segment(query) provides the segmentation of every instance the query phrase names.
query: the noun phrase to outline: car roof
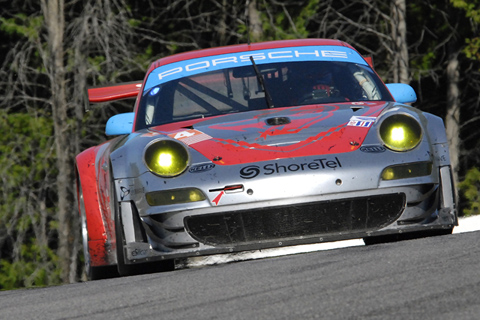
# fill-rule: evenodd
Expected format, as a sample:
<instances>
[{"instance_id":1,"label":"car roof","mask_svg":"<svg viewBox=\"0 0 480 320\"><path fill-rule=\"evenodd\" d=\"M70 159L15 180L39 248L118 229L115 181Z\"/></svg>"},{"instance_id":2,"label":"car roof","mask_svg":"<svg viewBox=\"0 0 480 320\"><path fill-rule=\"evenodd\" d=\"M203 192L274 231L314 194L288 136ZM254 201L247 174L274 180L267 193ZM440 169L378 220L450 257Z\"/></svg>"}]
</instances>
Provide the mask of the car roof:
<instances>
[{"instance_id":1,"label":"car roof","mask_svg":"<svg viewBox=\"0 0 480 320\"><path fill-rule=\"evenodd\" d=\"M180 61L188 60L197 58L232 53L254 51L258 50L282 48L285 47L314 46L339 46L348 47L355 50L353 47L343 41L330 39L296 39L294 40L281 40L255 43L234 45L221 47L217 47L186 52L172 55L159 59L152 63L148 70L147 75L153 70L160 66Z\"/></svg>"}]
</instances>

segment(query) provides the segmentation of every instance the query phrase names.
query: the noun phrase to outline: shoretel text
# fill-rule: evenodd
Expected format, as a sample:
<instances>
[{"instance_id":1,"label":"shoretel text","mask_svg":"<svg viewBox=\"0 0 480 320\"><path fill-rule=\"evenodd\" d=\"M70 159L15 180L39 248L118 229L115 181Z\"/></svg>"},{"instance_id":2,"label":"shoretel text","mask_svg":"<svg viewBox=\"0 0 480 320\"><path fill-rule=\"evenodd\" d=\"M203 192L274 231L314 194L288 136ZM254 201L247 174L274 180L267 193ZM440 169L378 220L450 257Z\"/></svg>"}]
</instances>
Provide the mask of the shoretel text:
<instances>
[{"instance_id":1,"label":"shoretel text","mask_svg":"<svg viewBox=\"0 0 480 320\"><path fill-rule=\"evenodd\" d=\"M261 174L266 175L279 174L291 172L311 170L330 169L334 169L342 167L340 160L336 157L333 159L329 159L325 158L321 159L315 159L311 162L305 163L295 163L287 165L281 165L277 163L273 163L267 164L262 167L254 165L252 165L245 167L240 170L240 177L246 179L251 179L256 177Z\"/></svg>"}]
</instances>

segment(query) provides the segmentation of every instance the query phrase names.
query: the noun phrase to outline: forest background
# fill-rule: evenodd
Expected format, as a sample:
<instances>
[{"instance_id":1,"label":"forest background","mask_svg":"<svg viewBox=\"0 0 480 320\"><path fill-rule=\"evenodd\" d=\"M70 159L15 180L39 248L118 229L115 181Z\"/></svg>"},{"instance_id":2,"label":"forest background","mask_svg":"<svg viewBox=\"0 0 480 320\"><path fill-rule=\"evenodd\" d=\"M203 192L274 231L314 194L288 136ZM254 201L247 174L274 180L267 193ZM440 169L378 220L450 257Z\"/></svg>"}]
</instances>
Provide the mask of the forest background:
<instances>
[{"instance_id":1,"label":"forest background","mask_svg":"<svg viewBox=\"0 0 480 320\"><path fill-rule=\"evenodd\" d=\"M132 110L132 101L88 107L86 93L87 87L142 79L146 69L153 60L175 53L202 48L258 41L299 38L328 38L344 40L374 59L376 69L385 82L400 82L412 84L418 95L417 108L444 118L451 149L451 158L460 195L460 215L478 214L480 206L479 192L480 184L480 130L480 0L304 0L25 0L0 0L0 290L85 281L80 229L76 201L74 159L76 154L89 147L105 141L104 124L114 114Z\"/></svg>"}]
</instances>

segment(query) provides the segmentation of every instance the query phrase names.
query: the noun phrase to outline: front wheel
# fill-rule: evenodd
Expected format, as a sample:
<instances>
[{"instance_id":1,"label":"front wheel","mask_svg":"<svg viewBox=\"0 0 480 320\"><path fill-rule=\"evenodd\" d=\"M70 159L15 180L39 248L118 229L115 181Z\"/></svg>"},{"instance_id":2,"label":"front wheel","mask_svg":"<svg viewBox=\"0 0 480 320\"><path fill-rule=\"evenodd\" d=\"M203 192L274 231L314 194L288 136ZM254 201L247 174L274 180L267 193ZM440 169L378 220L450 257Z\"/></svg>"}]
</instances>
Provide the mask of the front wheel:
<instances>
[{"instance_id":1,"label":"front wheel","mask_svg":"<svg viewBox=\"0 0 480 320\"><path fill-rule=\"evenodd\" d=\"M80 182L78 182L78 191L79 211L81 220L82 234L82 244L85 263L85 272L88 280L98 280L117 276L117 274L114 266L105 266L95 267L91 265L91 258L88 243L89 236L88 231L87 219L82 188Z\"/></svg>"}]
</instances>

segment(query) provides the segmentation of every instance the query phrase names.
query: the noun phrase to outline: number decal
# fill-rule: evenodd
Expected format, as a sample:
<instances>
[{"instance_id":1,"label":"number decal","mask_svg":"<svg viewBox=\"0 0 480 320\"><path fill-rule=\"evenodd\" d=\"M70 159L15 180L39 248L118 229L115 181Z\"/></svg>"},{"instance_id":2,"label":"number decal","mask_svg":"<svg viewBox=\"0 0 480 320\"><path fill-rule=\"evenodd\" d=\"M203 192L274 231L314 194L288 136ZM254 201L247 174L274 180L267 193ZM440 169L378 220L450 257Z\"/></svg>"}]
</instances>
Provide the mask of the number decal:
<instances>
[{"instance_id":1,"label":"number decal","mask_svg":"<svg viewBox=\"0 0 480 320\"><path fill-rule=\"evenodd\" d=\"M186 130L170 134L168 136L177 140L181 141L186 144L189 145L200 142L202 141L211 139L212 137L200 131L193 129L189 130Z\"/></svg>"},{"instance_id":2,"label":"number decal","mask_svg":"<svg viewBox=\"0 0 480 320\"><path fill-rule=\"evenodd\" d=\"M196 134L198 134L193 130L188 130L186 131L182 131L175 134L174 139L181 140L183 138L191 137L192 136Z\"/></svg>"}]
</instances>

